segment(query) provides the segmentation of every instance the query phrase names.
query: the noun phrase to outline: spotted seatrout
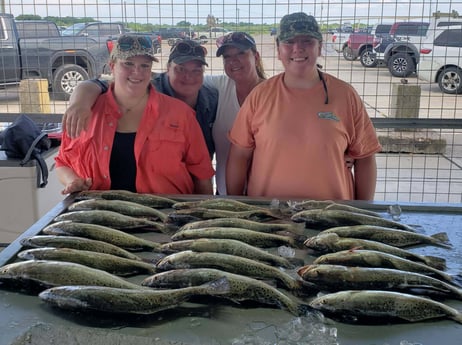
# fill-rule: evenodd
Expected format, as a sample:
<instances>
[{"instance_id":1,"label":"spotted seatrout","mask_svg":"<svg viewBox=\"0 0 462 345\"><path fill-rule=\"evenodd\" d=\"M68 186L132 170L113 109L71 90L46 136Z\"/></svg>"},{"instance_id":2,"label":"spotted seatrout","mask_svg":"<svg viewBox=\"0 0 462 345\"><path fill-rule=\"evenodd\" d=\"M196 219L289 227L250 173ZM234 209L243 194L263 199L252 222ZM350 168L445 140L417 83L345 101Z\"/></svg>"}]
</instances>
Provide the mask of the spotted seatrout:
<instances>
[{"instance_id":1,"label":"spotted seatrout","mask_svg":"<svg viewBox=\"0 0 462 345\"><path fill-rule=\"evenodd\" d=\"M129 289L94 286L62 286L48 289L40 293L39 296L42 300L51 305L63 309L85 311L89 312L96 311L111 313L134 314L153 314L160 311L176 307L194 296L212 296L226 293L229 289L228 281L224 278L198 286L194 286L176 289L160 290L154 290L149 288Z\"/></svg>"},{"instance_id":2,"label":"spotted seatrout","mask_svg":"<svg viewBox=\"0 0 462 345\"><path fill-rule=\"evenodd\" d=\"M225 198L212 198L204 200L194 201L179 202L172 205L172 208L177 209L182 209L201 208L222 210L233 211L235 212L244 211L261 210L265 208L256 205L252 205L247 203L238 201L233 199Z\"/></svg>"},{"instance_id":3,"label":"spotted seatrout","mask_svg":"<svg viewBox=\"0 0 462 345\"><path fill-rule=\"evenodd\" d=\"M304 266L298 269L298 274L305 280L316 285L321 291L358 290L386 290L408 292L413 291L417 294L425 294L438 293L447 297L462 300L462 289L456 287L440 280L422 274L406 271L384 268L355 267L351 267L340 265L321 264L319 265L310 265Z\"/></svg>"},{"instance_id":4,"label":"spotted seatrout","mask_svg":"<svg viewBox=\"0 0 462 345\"><path fill-rule=\"evenodd\" d=\"M139 274L154 274L156 271L154 265L139 261L123 258L109 254L66 248L59 248L46 247L42 248L23 250L16 255L23 260L46 260L72 262L108 272L120 276L131 276Z\"/></svg>"},{"instance_id":5,"label":"spotted seatrout","mask_svg":"<svg viewBox=\"0 0 462 345\"><path fill-rule=\"evenodd\" d=\"M295 202L291 203L290 207L297 211L317 209L335 210L339 210L368 215L375 217L383 217L379 213L352 206L345 204L336 203L336 202L328 200L323 201L313 200L307 200L300 202Z\"/></svg>"},{"instance_id":6,"label":"spotted seatrout","mask_svg":"<svg viewBox=\"0 0 462 345\"><path fill-rule=\"evenodd\" d=\"M263 281L237 274L215 269L203 268L198 268L194 269L179 269L158 273L147 278L142 283L143 286L147 286L155 288L179 288L199 285L225 277L230 285L229 292L219 296L231 300L238 303L242 301L253 301L264 304L274 305L282 309L285 309L297 316L305 315L311 308L304 303L293 297L287 295Z\"/></svg>"},{"instance_id":7,"label":"spotted seatrout","mask_svg":"<svg viewBox=\"0 0 462 345\"><path fill-rule=\"evenodd\" d=\"M121 214L130 216L135 217L146 217L152 220L159 220L163 222L167 219L167 214L157 209L129 201L121 200L90 199L74 202L68 208L69 211L89 210L104 210L113 211Z\"/></svg>"},{"instance_id":8,"label":"spotted seatrout","mask_svg":"<svg viewBox=\"0 0 462 345\"><path fill-rule=\"evenodd\" d=\"M305 222L306 227L310 228L310 227L318 229L324 229L341 226L362 225L371 225L392 228L415 232L415 229L405 224L379 217L372 216L340 210L320 209L315 209L311 210L306 210L295 213L291 218L294 222Z\"/></svg>"},{"instance_id":9,"label":"spotted seatrout","mask_svg":"<svg viewBox=\"0 0 462 345\"><path fill-rule=\"evenodd\" d=\"M434 268L442 270L446 269L446 261L442 258L431 256L424 256L396 247L375 241L352 238L339 237L336 233L327 233L315 236L308 239L304 242L305 246L321 253L338 252L338 251L347 250L358 248L378 251L394 255L410 260L426 264Z\"/></svg>"},{"instance_id":10,"label":"spotted seatrout","mask_svg":"<svg viewBox=\"0 0 462 345\"><path fill-rule=\"evenodd\" d=\"M74 222L75 221L58 221L47 226L42 230L44 234L53 235L65 235L83 237L106 242L131 251L141 251L146 250L158 252L160 249L160 244L155 242L146 240L136 236L105 226L94 224Z\"/></svg>"},{"instance_id":11,"label":"spotted seatrout","mask_svg":"<svg viewBox=\"0 0 462 345\"><path fill-rule=\"evenodd\" d=\"M196 221L188 223L182 226L179 230L185 230L202 228L213 227L226 227L243 228L256 231L263 232L272 233L280 231L285 231L295 233L293 234L303 235L304 231L299 229L295 224L291 223L276 223L266 222L266 223L239 218L228 217L230 218L218 218Z\"/></svg>"},{"instance_id":12,"label":"spotted seatrout","mask_svg":"<svg viewBox=\"0 0 462 345\"><path fill-rule=\"evenodd\" d=\"M227 254L202 252L183 251L166 256L155 265L161 271L183 268L213 268L227 271L233 273L255 278L270 279L274 279L283 284L289 290L297 291L303 288L303 281L295 278L275 267L249 259Z\"/></svg>"},{"instance_id":13,"label":"spotted seatrout","mask_svg":"<svg viewBox=\"0 0 462 345\"><path fill-rule=\"evenodd\" d=\"M327 315L332 316L347 316L347 319L343 318L339 320L357 320L358 323L379 323L388 324L393 321L404 322L418 322L435 319L444 319L448 318L462 324L462 315L459 311L444 304L434 301L430 299L409 294L394 292L367 290L359 291L348 290L335 293L327 294L312 300L309 305Z\"/></svg>"},{"instance_id":14,"label":"spotted seatrout","mask_svg":"<svg viewBox=\"0 0 462 345\"><path fill-rule=\"evenodd\" d=\"M165 224L159 222L151 221L146 219L133 217L121 214L117 212L104 210L84 210L82 211L72 211L63 213L55 217L54 221L70 220L75 222L95 224L106 226L118 229L123 229L125 230L137 228L144 228L156 231L169 232L169 230Z\"/></svg>"},{"instance_id":15,"label":"spotted seatrout","mask_svg":"<svg viewBox=\"0 0 462 345\"><path fill-rule=\"evenodd\" d=\"M452 284L459 285L452 276L440 270L431 267L425 264L413 261L394 255L373 250L354 249L352 250L347 250L321 255L313 261L313 264L327 264L349 266L372 267L378 267L395 269L419 273L434 277Z\"/></svg>"},{"instance_id":16,"label":"spotted seatrout","mask_svg":"<svg viewBox=\"0 0 462 345\"><path fill-rule=\"evenodd\" d=\"M358 238L381 242L390 245L401 248L416 245L429 245L438 246L446 248L453 248L448 242L449 240L447 234L444 232L439 233L429 236L413 232L379 226L361 225L355 226L345 226L329 228L320 233L336 233L341 237Z\"/></svg>"},{"instance_id":17,"label":"spotted seatrout","mask_svg":"<svg viewBox=\"0 0 462 345\"><path fill-rule=\"evenodd\" d=\"M240 228L231 228L209 227L209 228L185 230L179 231L170 237L175 241L186 239L211 238L234 239L259 247L275 247L283 245L294 247L299 247L306 237L302 238L299 244L294 238L288 236L266 233Z\"/></svg>"},{"instance_id":18,"label":"spotted seatrout","mask_svg":"<svg viewBox=\"0 0 462 345\"><path fill-rule=\"evenodd\" d=\"M91 251L115 255L124 258L141 261L142 259L138 256L127 251L117 246L104 241L94 240L82 237L74 236L50 235L38 235L35 236L24 238L20 241L21 245L28 248L50 247L61 248L67 248Z\"/></svg>"},{"instance_id":19,"label":"spotted seatrout","mask_svg":"<svg viewBox=\"0 0 462 345\"><path fill-rule=\"evenodd\" d=\"M104 286L131 289L140 289L140 285L133 284L121 278L101 270L95 269L79 264L67 262L43 260L27 260L6 265L0 268L0 287L3 286L29 292L36 293L45 289L52 287L64 285L83 285Z\"/></svg>"},{"instance_id":20,"label":"spotted seatrout","mask_svg":"<svg viewBox=\"0 0 462 345\"><path fill-rule=\"evenodd\" d=\"M253 246L241 241L232 239L202 238L197 238L199 239L176 241L166 243L161 246L161 251L167 253L177 252L181 251L190 250L197 252L215 252L225 254L230 254L264 262L274 265L289 268L294 268L295 260L291 260L268 252L260 248ZM300 265L300 260L295 262Z\"/></svg>"}]
</instances>

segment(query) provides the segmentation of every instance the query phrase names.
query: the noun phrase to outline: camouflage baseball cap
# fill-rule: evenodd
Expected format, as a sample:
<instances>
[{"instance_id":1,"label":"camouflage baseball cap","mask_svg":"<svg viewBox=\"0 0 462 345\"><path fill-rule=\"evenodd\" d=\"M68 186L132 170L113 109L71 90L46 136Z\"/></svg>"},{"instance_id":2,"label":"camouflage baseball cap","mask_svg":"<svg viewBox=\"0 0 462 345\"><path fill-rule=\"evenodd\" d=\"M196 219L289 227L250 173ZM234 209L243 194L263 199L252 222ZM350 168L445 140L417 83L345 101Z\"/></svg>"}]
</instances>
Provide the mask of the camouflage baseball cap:
<instances>
[{"instance_id":1,"label":"camouflage baseball cap","mask_svg":"<svg viewBox=\"0 0 462 345\"><path fill-rule=\"evenodd\" d=\"M158 62L158 59L154 55L154 51L152 43L149 37L141 35L135 35L125 34L120 36L113 46L110 56L111 60L117 60L115 59L126 60L131 57L138 56L147 56L152 60Z\"/></svg>"},{"instance_id":2,"label":"camouflage baseball cap","mask_svg":"<svg viewBox=\"0 0 462 345\"><path fill-rule=\"evenodd\" d=\"M303 12L299 12L286 15L281 19L278 34L278 40L283 41L294 38L296 36L301 35L305 35L313 37L322 42L322 35L320 31L318 23L314 17Z\"/></svg>"}]
</instances>

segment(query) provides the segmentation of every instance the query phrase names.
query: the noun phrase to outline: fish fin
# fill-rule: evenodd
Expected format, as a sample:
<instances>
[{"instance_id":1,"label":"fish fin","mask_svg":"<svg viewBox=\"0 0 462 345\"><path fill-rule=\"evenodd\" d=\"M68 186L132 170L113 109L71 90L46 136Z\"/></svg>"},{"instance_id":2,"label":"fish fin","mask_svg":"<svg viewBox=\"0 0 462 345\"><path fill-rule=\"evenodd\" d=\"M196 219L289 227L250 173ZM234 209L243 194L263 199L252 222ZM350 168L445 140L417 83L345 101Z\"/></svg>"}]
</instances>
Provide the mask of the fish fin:
<instances>
[{"instance_id":1,"label":"fish fin","mask_svg":"<svg viewBox=\"0 0 462 345\"><path fill-rule=\"evenodd\" d=\"M439 232L441 233L437 233L430 236L439 242L441 242L440 245L443 245L441 246L452 248L452 246L449 242L449 238L446 232Z\"/></svg>"},{"instance_id":2,"label":"fish fin","mask_svg":"<svg viewBox=\"0 0 462 345\"><path fill-rule=\"evenodd\" d=\"M315 313L320 313L316 309L306 304L305 304L301 303L303 304L298 304L296 310L291 312L297 316L307 316L308 314Z\"/></svg>"},{"instance_id":3,"label":"fish fin","mask_svg":"<svg viewBox=\"0 0 462 345\"><path fill-rule=\"evenodd\" d=\"M425 262L427 265L440 270L446 270L446 261L445 259L433 256L424 256L425 260Z\"/></svg>"}]
</instances>

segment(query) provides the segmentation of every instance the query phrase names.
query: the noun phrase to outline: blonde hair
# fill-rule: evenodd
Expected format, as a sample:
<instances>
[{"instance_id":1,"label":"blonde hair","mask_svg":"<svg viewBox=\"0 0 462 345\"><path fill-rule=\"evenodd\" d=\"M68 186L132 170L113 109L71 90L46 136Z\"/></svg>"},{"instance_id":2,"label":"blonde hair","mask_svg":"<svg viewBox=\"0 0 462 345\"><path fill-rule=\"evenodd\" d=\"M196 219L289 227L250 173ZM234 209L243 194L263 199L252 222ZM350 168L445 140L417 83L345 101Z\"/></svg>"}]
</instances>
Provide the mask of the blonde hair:
<instances>
[{"instance_id":1,"label":"blonde hair","mask_svg":"<svg viewBox=\"0 0 462 345\"><path fill-rule=\"evenodd\" d=\"M266 73L265 73L263 65L262 58L258 51L255 47L252 47L251 49L254 54L257 54L258 52L258 58L256 61L256 69L258 77L262 79L267 79Z\"/></svg>"}]
</instances>

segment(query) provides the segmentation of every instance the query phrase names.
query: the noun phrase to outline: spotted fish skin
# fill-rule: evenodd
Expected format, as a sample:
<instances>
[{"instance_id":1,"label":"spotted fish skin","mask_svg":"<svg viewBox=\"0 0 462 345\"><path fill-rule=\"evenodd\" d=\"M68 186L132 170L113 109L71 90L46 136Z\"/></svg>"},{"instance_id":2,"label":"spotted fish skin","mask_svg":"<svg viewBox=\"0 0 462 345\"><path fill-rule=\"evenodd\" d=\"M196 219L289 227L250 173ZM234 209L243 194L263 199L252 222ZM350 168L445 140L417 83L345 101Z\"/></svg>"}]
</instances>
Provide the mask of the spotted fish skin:
<instances>
[{"instance_id":1,"label":"spotted fish skin","mask_svg":"<svg viewBox=\"0 0 462 345\"><path fill-rule=\"evenodd\" d=\"M147 278L142 283L143 286L147 286L155 288L178 288L190 286L195 286L224 277L228 280L230 287L229 292L219 297L230 299L237 303L250 300L265 304L274 305L282 309L286 309L293 314L297 316L305 315L311 308L304 303L294 298L287 295L263 281L237 274L215 269L205 268L198 268L194 269L179 269L158 273Z\"/></svg>"},{"instance_id":2,"label":"spotted fish skin","mask_svg":"<svg viewBox=\"0 0 462 345\"><path fill-rule=\"evenodd\" d=\"M339 320L351 320L354 318L359 323L374 323L389 324L392 320L400 322L418 322L437 319L451 319L462 324L462 314L455 309L443 304L427 298L397 292L385 291L364 290L360 291L352 290L347 290L321 296L310 301L309 305L327 315L332 316L348 316L348 319L342 318Z\"/></svg>"},{"instance_id":3,"label":"spotted fish skin","mask_svg":"<svg viewBox=\"0 0 462 345\"><path fill-rule=\"evenodd\" d=\"M173 308L186 301L194 296L212 296L226 293L229 289L229 285L225 278L214 281L202 285L175 289L157 290L140 286L139 289L130 289L95 286L62 286L51 288L41 292L39 296L42 300L51 305L66 310L76 310L90 312L95 311L111 313L132 314L140 314L144 315L153 314L163 310Z\"/></svg>"}]
</instances>

